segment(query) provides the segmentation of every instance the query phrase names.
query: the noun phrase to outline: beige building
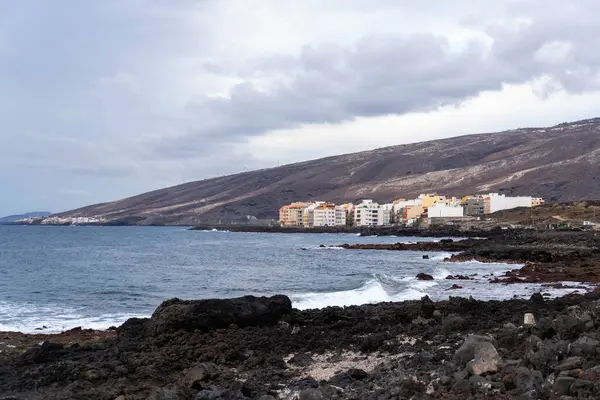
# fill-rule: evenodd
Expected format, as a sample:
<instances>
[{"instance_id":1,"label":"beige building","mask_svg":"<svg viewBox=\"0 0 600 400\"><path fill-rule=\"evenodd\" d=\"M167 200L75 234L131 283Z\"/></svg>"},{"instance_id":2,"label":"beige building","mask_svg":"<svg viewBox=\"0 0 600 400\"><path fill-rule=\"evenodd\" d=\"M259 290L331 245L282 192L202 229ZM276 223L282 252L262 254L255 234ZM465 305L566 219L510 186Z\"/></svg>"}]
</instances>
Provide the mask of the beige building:
<instances>
[{"instance_id":1,"label":"beige building","mask_svg":"<svg viewBox=\"0 0 600 400\"><path fill-rule=\"evenodd\" d=\"M405 223L411 220L417 219L421 217L423 215L424 211L424 207L420 205L408 205L402 208L402 221Z\"/></svg>"},{"instance_id":2,"label":"beige building","mask_svg":"<svg viewBox=\"0 0 600 400\"><path fill-rule=\"evenodd\" d=\"M310 205L310 203L296 202L289 205L284 206L280 208L279 216L280 226L285 227L297 227L303 225L303 213L304 209Z\"/></svg>"}]
</instances>

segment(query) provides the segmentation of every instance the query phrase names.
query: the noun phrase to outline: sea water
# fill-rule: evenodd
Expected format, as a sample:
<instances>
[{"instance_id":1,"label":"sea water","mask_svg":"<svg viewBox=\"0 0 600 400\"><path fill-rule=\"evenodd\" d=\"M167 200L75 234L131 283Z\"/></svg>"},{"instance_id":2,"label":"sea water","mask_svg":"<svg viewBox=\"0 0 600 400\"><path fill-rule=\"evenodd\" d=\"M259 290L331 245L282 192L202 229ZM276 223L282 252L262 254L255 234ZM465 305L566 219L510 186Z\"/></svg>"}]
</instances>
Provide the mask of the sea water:
<instances>
[{"instance_id":1,"label":"sea water","mask_svg":"<svg viewBox=\"0 0 600 400\"><path fill-rule=\"evenodd\" d=\"M433 238L388 237L361 237L350 234L299 234L210 232L192 231L178 227L67 227L45 226L0 226L0 331L50 333L78 327L101 329L120 324L130 317L148 317L163 300L175 297L184 299L223 298L251 295L286 294L292 299L294 307L301 309L417 299L427 295L434 299L444 299L450 296L472 296L478 299L500 299L529 296L542 288L529 284L507 285L490 284L488 280L518 266L505 264L459 263L443 262L451 253L350 250L320 246L334 246L346 243L390 243L440 240ZM474 281L451 281L444 278L455 274L473 275ZM414 278L420 271L432 275L434 281L420 281ZM571 290L544 290L553 295L565 294ZM453 284L461 285L462 289L448 290Z\"/></svg>"}]
</instances>

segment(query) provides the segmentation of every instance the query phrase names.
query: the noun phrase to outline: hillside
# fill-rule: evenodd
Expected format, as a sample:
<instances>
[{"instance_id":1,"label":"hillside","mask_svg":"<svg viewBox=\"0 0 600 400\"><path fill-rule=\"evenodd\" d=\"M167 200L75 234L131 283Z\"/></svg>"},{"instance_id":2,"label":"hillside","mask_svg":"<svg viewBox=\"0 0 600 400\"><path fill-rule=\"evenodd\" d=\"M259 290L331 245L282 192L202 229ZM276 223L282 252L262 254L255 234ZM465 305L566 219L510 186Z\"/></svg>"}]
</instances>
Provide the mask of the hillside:
<instances>
[{"instance_id":1,"label":"hillside","mask_svg":"<svg viewBox=\"0 0 600 400\"><path fill-rule=\"evenodd\" d=\"M0 217L0 224L10 224L18 220L27 218L44 217L51 215L51 213L49 212L29 212L31 213L27 213L18 215L13 215L2 217Z\"/></svg>"},{"instance_id":2,"label":"hillside","mask_svg":"<svg viewBox=\"0 0 600 400\"><path fill-rule=\"evenodd\" d=\"M600 118L570 123L565 123L549 128L526 128L497 133L479 134L384 148L287 165L279 167L198 181L151 192L118 201L90 206L61 214L68 216L97 216L112 219L124 219L141 224L161 223L190 225L201 223L246 223L248 214L263 220L277 218L279 206L293 201L325 199L341 202L370 198L380 201L388 201L401 197L409 198L424 192L437 192L449 195L496 191L512 195L531 195L544 197L548 202L561 202L600 198Z\"/></svg>"}]
</instances>

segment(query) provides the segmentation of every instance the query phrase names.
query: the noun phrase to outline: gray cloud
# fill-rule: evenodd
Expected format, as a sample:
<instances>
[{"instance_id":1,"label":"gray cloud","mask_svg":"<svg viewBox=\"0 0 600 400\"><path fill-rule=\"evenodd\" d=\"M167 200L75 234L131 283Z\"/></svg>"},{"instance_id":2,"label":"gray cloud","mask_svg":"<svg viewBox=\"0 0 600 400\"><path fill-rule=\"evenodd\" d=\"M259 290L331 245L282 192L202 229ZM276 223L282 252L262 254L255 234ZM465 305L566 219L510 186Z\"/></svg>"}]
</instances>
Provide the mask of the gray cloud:
<instances>
[{"instance_id":1,"label":"gray cloud","mask_svg":"<svg viewBox=\"0 0 600 400\"><path fill-rule=\"evenodd\" d=\"M206 149L206 141L237 141L273 130L293 128L304 124L344 122L356 118L434 110L444 105L457 105L486 91L500 90L504 84L522 84L538 78L547 78L546 84L536 91L543 96L560 89L574 94L600 89L600 55L595 50L595 40L600 34L600 27L597 18L581 21L526 8L513 11L529 18L520 25L492 23L484 27L488 38L473 39L457 48L444 37L428 34L405 36L369 36L350 47L329 45L307 47L297 56L274 55L256 60L254 65L241 70L248 78L232 88L226 98L206 97L189 105L188 111L199 119L182 137L166 139L156 147L157 154L173 157L194 156ZM594 2L582 2L578 12L600 11ZM261 89L254 80L270 76L274 82Z\"/></svg>"},{"instance_id":2,"label":"gray cloud","mask_svg":"<svg viewBox=\"0 0 600 400\"><path fill-rule=\"evenodd\" d=\"M526 82L539 78L534 90L543 97L561 90L576 94L599 89L598 70L600 55L596 50L596 38L600 36L600 4L593 0L559 1L524 0L487 3L475 0L417 2L405 0L383 0L373 9L371 2L360 0L308 0L292 5L272 0L267 7L255 7L253 0L213 1L112 0L100 1L58 0L24 0L0 4L0 186L9 188L0 199L0 215L47 207L54 211L80 206L82 202L106 201L180 182L267 166L267 162L244 145L247 141L271 131L311 124L335 124L361 117L373 117L433 110L445 105L458 105L486 91L498 91L505 84ZM90 196L64 196L84 192Z\"/></svg>"}]
</instances>

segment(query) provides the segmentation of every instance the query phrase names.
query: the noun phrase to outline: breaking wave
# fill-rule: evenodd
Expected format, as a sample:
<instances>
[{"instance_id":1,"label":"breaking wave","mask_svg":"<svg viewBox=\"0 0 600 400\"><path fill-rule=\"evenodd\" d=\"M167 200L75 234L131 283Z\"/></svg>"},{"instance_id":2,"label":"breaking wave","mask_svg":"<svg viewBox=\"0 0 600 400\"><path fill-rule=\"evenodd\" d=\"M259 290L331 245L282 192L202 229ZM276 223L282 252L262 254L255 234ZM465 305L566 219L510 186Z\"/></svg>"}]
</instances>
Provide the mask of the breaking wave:
<instances>
[{"instance_id":1,"label":"breaking wave","mask_svg":"<svg viewBox=\"0 0 600 400\"><path fill-rule=\"evenodd\" d=\"M148 317L150 315L118 313L113 313L93 315L74 308L63 307L43 306L31 304L26 304L10 303L1 301L0 304L0 331L43 334L58 333L78 327L87 329L104 330L112 326L118 326L124 323L127 319L135 317Z\"/></svg>"},{"instance_id":2,"label":"breaking wave","mask_svg":"<svg viewBox=\"0 0 600 400\"><path fill-rule=\"evenodd\" d=\"M422 290L437 284L434 282L426 282L416 281L412 282L408 285L404 278L398 278L382 275L378 275L366 281L362 286L355 289L331 292L315 292L293 295L291 297L294 307L301 310L308 309L315 309L333 306L347 306L368 304L384 302L394 302L419 299L428 294ZM424 282L429 285L423 285Z\"/></svg>"}]
</instances>

